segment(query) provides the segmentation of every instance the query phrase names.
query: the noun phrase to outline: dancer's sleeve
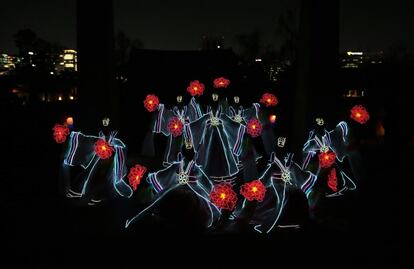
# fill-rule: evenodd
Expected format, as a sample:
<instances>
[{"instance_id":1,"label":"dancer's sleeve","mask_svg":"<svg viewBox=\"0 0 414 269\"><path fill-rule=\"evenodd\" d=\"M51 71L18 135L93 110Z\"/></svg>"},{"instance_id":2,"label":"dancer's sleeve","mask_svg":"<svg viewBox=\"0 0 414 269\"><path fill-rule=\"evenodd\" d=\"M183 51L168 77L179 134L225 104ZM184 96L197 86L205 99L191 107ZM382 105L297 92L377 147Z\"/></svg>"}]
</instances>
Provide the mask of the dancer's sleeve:
<instances>
[{"instance_id":1,"label":"dancer's sleeve","mask_svg":"<svg viewBox=\"0 0 414 269\"><path fill-rule=\"evenodd\" d=\"M164 104L160 104L158 110L157 116L156 117L154 126L153 131L155 133L161 133L165 135L165 136L169 136L170 134L169 130L168 129L168 125L169 121L174 115L173 111L165 108Z\"/></svg>"},{"instance_id":2,"label":"dancer's sleeve","mask_svg":"<svg viewBox=\"0 0 414 269\"><path fill-rule=\"evenodd\" d=\"M197 120L203 116L203 113L200 106L194 97L192 97L187 107L187 116L190 122Z\"/></svg>"},{"instance_id":3,"label":"dancer's sleeve","mask_svg":"<svg viewBox=\"0 0 414 269\"><path fill-rule=\"evenodd\" d=\"M95 155L95 143L99 137L85 135L79 132L72 132L70 135L67 150L65 155L64 164L71 166L77 166L79 165L86 169L91 163Z\"/></svg>"},{"instance_id":4,"label":"dancer's sleeve","mask_svg":"<svg viewBox=\"0 0 414 269\"><path fill-rule=\"evenodd\" d=\"M150 173L147 177L147 182L150 183L156 193L159 193L166 190L171 188L176 185L177 185L177 177L176 172L178 168L179 163L174 163L167 167L166 168L154 173Z\"/></svg>"},{"instance_id":5,"label":"dancer's sleeve","mask_svg":"<svg viewBox=\"0 0 414 269\"><path fill-rule=\"evenodd\" d=\"M120 140L115 138L113 141L115 152L113 168L113 182L114 188L118 194L124 197L128 198L132 196L133 192L132 188L123 180L127 174L126 159L126 152L127 150L125 144Z\"/></svg>"},{"instance_id":6,"label":"dancer's sleeve","mask_svg":"<svg viewBox=\"0 0 414 269\"><path fill-rule=\"evenodd\" d=\"M317 176L308 171L304 171L297 163L293 162L290 169L293 181L294 184L303 191L306 195L307 196L310 192L316 181L317 177Z\"/></svg>"},{"instance_id":7,"label":"dancer's sleeve","mask_svg":"<svg viewBox=\"0 0 414 269\"><path fill-rule=\"evenodd\" d=\"M232 149L233 154L237 156L241 155L243 139L246 132L246 127L243 125L234 121L226 115L225 114L222 118L224 126L224 130L228 140L229 144Z\"/></svg>"},{"instance_id":8,"label":"dancer's sleeve","mask_svg":"<svg viewBox=\"0 0 414 269\"><path fill-rule=\"evenodd\" d=\"M208 115L207 114L202 117L188 124L189 137L190 136L191 138L192 143L193 141L193 148L195 151L199 148L198 147L202 141L206 126L206 123Z\"/></svg>"},{"instance_id":9,"label":"dancer's sleeve","mask_svg":"<svg viewBox=\"0 0 414 269\"><path fill-rule=\"evenodd\" d=\"M251 107L244 110L243 111L243 118L247 121L253 118L259 118L260 106L258 103L254 103Z\"/></svg>"},{"instance_id":10,"label":"dancer's sleeve","mask_svg":"<svg viewBox=\"0 0 414 269\"><path fill-rule=\"evenodd\" d=\"M348 151L347 149L349 144L348 135L348 126L346 122L345 121L341 121L336 127L335 129L327 133L327 135L331 141L331 147L335 152L338 159L338 160L343 161L344 158L348 155Z\"/></svg>"}]
</instances>

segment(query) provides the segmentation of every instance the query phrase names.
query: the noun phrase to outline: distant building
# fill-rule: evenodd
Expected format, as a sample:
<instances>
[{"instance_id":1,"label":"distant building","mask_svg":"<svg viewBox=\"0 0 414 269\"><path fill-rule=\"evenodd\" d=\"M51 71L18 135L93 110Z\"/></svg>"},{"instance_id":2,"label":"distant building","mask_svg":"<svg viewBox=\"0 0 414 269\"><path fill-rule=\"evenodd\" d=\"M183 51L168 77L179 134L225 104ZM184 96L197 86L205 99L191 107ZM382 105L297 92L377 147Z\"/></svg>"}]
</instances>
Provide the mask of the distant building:
<instances>
[{"instance_id":1,"label":"distant building","mask_svg":"<svg viewBox=\"0 0 414 269\"><path fill-rule=\"evenodd\" d=\"M8 73L11 70L15 69L19 61L19 59L18 57L7 54L0 54L0 75L4 75Z\"/></svg>"},{"instance_id":2,"label":"distant building","mask_svg":"<svg viewBox=\"0 0 414 269\"><path fill-rule=\"evenodd\" d=\"M378 52L372 52L352 51L348 51L340 55L340 67L343 68L359 68L365 65L378 64L382 64L383 62L383 53L382 51Z\"/></svg>"},{"instance_id":3,"label":"distant building","mask_svg":"<svg viewBox=\"0 0 414 269\"><path fill-rule=\"evenodd\" d=\"M72 49L65 49L62 54L59 55L59 60L55 68L57 74L58 74L64 71L69 71L76 72L77 70L77 51Z\"/></svg>"}]
</instances>

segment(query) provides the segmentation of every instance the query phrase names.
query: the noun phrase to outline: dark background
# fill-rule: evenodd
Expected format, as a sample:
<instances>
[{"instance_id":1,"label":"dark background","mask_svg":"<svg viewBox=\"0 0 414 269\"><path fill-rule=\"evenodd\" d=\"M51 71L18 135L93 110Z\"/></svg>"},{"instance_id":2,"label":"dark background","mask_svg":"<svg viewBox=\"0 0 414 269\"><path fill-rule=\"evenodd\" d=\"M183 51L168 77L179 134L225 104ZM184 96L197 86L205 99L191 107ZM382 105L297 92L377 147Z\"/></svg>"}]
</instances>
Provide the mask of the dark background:
<instances>
[{"instance_id":1,"label":"dark background","mask_svg":"<svg viewBox=\"0 0 414 269\"><path fill-rule=\"evenodd\" d=\"M125 31L130 37L141 39L148 48L190 50L198 48L201 35L215 35L224 36L228 46L235 46L233 38L236 34L250 32L256 29L265 33L266 41L277 45L281 43L280 37L275 36L274 29L279 15L289 10L298 18L300 1L272 1L260 0L253 3L249 1L191 1L187 0L168 3L161 1L144 1L123 0L115 2L115 28ZM405 44L411 51L414 45L411 29L413 22L412 14L414 10L412 1L400 0L391 2L369 0L365 1L349 0L340 2L340 29L341 51L352 50L380 50L396 44ZM13 42L10 37L20 29L31 28L43 38L64 44L69 47L76 47L76 1L68 0L55 1L43 0L34 2L19 0L5 2L2 7L2 15L0 19L0 49L10 52L17 52Z\"/></svg>"},{"instance_id":2,"label":"dark background","mask_svg":"<svg viewBox=\"0 0 414 269\"><path fill-rule=\"evenodd\" d=\"M372 119L384 119L386 131L384 144L369 143L371 137L361 128L355 127L366 142L359 145L366 176L358 185L358 190L335 202L327 209L331 217L320 223L313 223L305 230L280 232L268 237L249 233L222 235L192 235L172 231L148 224L135 231L125 231L121 228L126 213L134 212L138 199L130 201L118 201L95 208L85 208L72 203L61 195L58 180L62 147L51 140L51 127L70 111L77 118L99 106L85 108L85 104L33 103L24 106L10 96L1 99L2 124L0 146L4 153L1 169L1 232L7 256L15 267L22 265L31 268L91 268L99 266L117 267L155 265L160 261L174 261L194 266L201 264L222 268L224 264L254 262L272 264L286 263L292 266L303 264L318 267L365 266L369 268L384 266L402 267L409 257L404 254L412 249L412 183L410 171L412 160L412 114L410 94L413 71L412 65L398 62L393 62L384 66L349 74L340 73L337 80L339 87L361 81L370 89L377 89L370 97L360 100L373 110ZM224 35L226 47L236 47L235 35L257 29L263 32L265 41L277 47L284 41L274 37L272 23L277 21L277 15L289 9L299 18L299 1L280 1L230 2L208 1L197 3L164 4L159 2L141 3L134 1L115 1L115 29L122 29L131 37L140 39L148 51L134 50L124 67L123 74L127 74L129 82L120 87L120 119L117 123L122 139L127 142L132 156L139 156L140 142L148 127L148 115L140 103L151 87L171 104L178 92L184 95L187 82L198 78L207 83L219 75L231 77L233 87L230 91L239 92L246 104L257 100L264 88L278 86L274 91L280 96L281 104L278 113L294 122L295 114L302 106L296 102L295 93L303 65L286 72L283 79L275 85L264 79L259 67L253 65L245 69L238 66L237 56L229 49L210 54L197 51L202 35ZM396 45L403 46L412 52L414 41L411 33L413 4L408 1L363 1L341 1L339 41L336 52L347 50L377 50ZM0 17L0 49L10 52L15 50L11 36L20 28L32 28L43 38L76 47L76 1L44 1L32 2L14 1L5 4ZM325 111L328 119L332 106L341 107L327 124L334 126L338 118L347 117L349 103L334 103L328 109L321 104L314 106L316 112ZM99 85L85 95L88 99L98 94L107 95L101 85L105 85L104 79L98 81L80 76L80 85ZM324 92L307 92L310 99L326 98ZM314 51L309 52L315 67L322 56ZM207 59L199 68L192 68L191 62ZM294 133L294 124L287 124L288 133ZM310 42L314 45L327 40L323 39ZM313 110L304 116L313 119ZM168 52L155 52L151 49L164 49ZM217 69L205 67L219 63ZM197 262L190 261L188 256L196 257ZM310 127L310 122L304 122L303 126Z\"/></svg>"}]
</instances>

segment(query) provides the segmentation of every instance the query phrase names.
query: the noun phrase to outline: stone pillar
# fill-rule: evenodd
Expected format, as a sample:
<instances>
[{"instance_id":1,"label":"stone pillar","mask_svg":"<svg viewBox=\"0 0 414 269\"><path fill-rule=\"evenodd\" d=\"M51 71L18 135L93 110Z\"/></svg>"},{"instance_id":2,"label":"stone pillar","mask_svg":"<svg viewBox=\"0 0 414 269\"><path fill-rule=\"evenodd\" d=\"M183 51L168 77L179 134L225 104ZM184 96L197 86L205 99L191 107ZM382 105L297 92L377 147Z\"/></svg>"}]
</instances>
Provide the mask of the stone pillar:
<instances>
[{"instance_id":1,"label":"stone pillar","mask_svg":"<svg viewBox=\"0 0 414 269\"><path fill-rule=\"evenodd\" d=\"M314 118L319 115L325 116L328 126L335 126L337 118L339 89L337 83L338 79L339 31L339 0L302 0L301 4L297 58L296 89L293 100L293 105L294 111L292 125L292 140L293 150L296 154L301 153L302 146L306 139L310 128L314 125Z\"/></svg>"}]
</instances>

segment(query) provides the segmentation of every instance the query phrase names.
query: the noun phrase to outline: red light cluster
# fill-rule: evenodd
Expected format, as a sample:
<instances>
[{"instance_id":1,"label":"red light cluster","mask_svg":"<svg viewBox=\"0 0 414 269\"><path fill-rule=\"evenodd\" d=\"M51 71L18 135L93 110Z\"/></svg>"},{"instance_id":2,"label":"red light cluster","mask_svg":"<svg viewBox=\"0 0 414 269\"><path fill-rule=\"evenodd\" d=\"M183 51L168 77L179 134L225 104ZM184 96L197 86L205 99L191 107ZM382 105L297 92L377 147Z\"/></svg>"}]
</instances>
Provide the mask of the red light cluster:
<instances>
[{"instance_id":1,"label":"red light cluster","mask_svg":"<svg viewBox=\"0 0 414 269\"><path fill-rule=\"evenodd\" d=\"M262 129L262 125L258 119L254 118L253 118L249 120L247 124L247 133L251 135L253 137L257 137L261 135Z\"/></svg>"},{"instance_id":2,"label":"red light cluster","mask_svg":"<svg viewBox=\"0 0 414 269\"><path fill-rule=\"evenodd\" d=\"M53 134L54 140L58 143L63 143L67 140L66 139L70 132L68 127L64 125L59 124L55 124L53 128Z\"/></svg>"},{"instance_id":3,"label":"red light cluster","mask_svg":"<svg viewBox=\"0 0 414 269\"><path fill-rule=\"evenodd\" d=\"M191 81L189 86L187 88L187 92L189 92L191 96L200 96L204 93L205 87L203 83L201 83L197 80L193 81Z\"/></svg>"},{"instance_id":4,"label":"red light cluster","mask_svg":"<svg viewBox=\"0 0 414 269\"><path fill-rule=\"evenodd\" d=\"M213 189L210 194L210 198L211 202L215 204L218 208L230 210L234 210L235 207L237 202L237 196L235 192L233 191L232 186L228 183L220 183L222 184L215 185Z\"/></svg>"},{"instance_id":5,"label":"red light cluster","mask_svg":"<svg viewBox=\"0 0 414 269\"><path fill-rule=\"evenodd\" d=\"M106 141L103 139L98 139L98 140L95 144L95 151L98 156L102 159L107 159L111 157L114 150L112 146Z\"/></svg>"},{"instance_id":6,"label":"red light cluster","mask_svg":"<svg viewBox=\"0 0 414 269\"><path fill-rule=\"evenodd\" d=\"M263 183L259 180L256 180L249 182L242 185L240 189L240 193L249 201L251 201L255 200L260 202L264 199L266 191L266 188Z\"/></svg>"},{"instance_id":7,"label":"red light cluster","mask_svg":"<svg viewBox=\"0 0 414 269\"><path fill-rule=\"evenodd\" d=\"M147 170L147 168L139 164L136 164L135 166L131 168L129 173L128 176L129 182L134 191L136 190L138 185L140 184L141 180L146 172Z\"/></svg>"},{"instance_id":8,"label":"red light cluster","mask_svg":"<svg viewBox=\"0 0 414 269\"><path fill-rule=\"evenodd\" d=\"M150 95L147 95L145 100L143 101L144 105L144 106L149 112L153 112L153 111L157 110L159 104L159 100L157 96L152 94L148 94Z\"/></svg>"}]
</instances>

